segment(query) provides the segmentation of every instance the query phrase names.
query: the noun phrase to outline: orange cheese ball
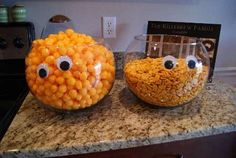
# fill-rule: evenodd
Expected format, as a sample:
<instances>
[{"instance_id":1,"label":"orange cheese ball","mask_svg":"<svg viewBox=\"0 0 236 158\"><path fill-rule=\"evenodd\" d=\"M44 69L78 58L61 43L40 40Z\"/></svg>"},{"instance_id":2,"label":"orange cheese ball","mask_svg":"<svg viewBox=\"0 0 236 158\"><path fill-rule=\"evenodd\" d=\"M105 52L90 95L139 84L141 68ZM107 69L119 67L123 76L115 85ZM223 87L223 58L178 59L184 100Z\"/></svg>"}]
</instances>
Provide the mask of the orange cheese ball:
<instances>
[{"instance_id":1,"label":"orange cheese ball","mask_svg":"<svg viewBox=\"0 0 236 158\"><path fill-rule=\"evenodd\" d=\"M97 103L109 93L115 78L115 66L113 54L111 51L101 44L97 43L91 36L74 32L71 28L64 32L60 32L57 34L51 34L45 39L38 39L33 42L33 46L28 56L25 61L26 65L26 77L28 85L31 91L40 101L49 106L59 109L70 110L74 110L89 107Z\"/></svg>"}]
</instances>

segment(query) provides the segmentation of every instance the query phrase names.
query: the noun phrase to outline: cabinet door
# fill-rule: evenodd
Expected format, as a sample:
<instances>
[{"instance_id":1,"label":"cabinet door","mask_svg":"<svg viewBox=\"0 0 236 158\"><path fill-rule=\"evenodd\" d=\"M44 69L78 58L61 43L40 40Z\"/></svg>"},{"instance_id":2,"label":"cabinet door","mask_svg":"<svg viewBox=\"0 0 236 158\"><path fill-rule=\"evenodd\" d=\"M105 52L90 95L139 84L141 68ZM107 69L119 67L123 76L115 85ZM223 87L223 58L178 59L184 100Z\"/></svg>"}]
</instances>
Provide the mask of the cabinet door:
<instances>
[{"instance_id":1,"label":"cabinet door","mask_svg":"<svg viewBox=\"0 0 236 158\"><path fill-rule=\"evenodd\" d=\"M118 150L101 152L85 154L78 155L64 156L64 158L236 158L236 131L231 133L218 135L187 140L160 144L145 146L133 148L123 149Z\"/></svg>"}]
</instances>

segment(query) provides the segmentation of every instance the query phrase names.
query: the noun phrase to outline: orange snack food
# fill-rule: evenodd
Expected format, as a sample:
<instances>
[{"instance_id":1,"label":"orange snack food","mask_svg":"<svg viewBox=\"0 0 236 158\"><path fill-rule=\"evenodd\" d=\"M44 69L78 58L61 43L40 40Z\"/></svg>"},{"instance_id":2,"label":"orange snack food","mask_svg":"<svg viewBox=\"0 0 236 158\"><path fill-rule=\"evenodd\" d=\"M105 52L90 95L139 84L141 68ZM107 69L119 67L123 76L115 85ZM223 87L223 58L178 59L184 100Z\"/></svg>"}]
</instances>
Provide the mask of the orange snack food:
<instances>
[{"instance_id":1,"label":"orange snack food","mask_svg":"<svg viewBox=\"0 0 236 158\"><path fill-rule=\"evenodd\" d=\"M193 69L189 69L186 64L186 60L182 58L178 58L178 64L172 69L166 69L163 65L163 58L149 58L135 60L127 63L124 68L124 72L126 81L130 90L137 96L144 101L148 103L153 105L170 107L173 106L177 106L188 102L197 96L197 94L201 91L204 86L204 84L208 75L208 67L203 65L197 68Z\"/></svg>"},{"instance_id":2,"label":"orange snack food","mask_svg":"<svg viewBox=\"0 0 236 158\"><path fill-rule=\"evenodd\" d=\"M33 46L28 56L25 61L26 63L26 77L31 93L37 98L45 104L58 109L71 110L89 107L97 103L108 94L113 84L115 76L115 66L113 54L110 50L101 44L96 42L91 36L74 32L71 28L64 32L60 32L57 34L49 35L45 40L41 39L33 41Z\"/></svg>"}]
</instances>

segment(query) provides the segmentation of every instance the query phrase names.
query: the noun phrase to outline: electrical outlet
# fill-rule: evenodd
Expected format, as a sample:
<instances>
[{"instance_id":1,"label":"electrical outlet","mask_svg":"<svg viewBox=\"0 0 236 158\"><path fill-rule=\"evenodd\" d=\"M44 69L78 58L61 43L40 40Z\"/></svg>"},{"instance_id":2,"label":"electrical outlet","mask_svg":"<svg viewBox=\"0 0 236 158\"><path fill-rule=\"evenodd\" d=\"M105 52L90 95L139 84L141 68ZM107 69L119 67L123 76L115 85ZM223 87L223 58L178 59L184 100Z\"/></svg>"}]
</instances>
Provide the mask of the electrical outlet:
<instances>
[{"instance_id":1,"label":"electrical outlet","mask_svg":"<svg viewBox=\"0 0 236 158\"><path fill-rule=\"evenodd\" d=\"M116 38L116 17L102 17L102 32L103 38Z\"/></svg>"}]
</instances>

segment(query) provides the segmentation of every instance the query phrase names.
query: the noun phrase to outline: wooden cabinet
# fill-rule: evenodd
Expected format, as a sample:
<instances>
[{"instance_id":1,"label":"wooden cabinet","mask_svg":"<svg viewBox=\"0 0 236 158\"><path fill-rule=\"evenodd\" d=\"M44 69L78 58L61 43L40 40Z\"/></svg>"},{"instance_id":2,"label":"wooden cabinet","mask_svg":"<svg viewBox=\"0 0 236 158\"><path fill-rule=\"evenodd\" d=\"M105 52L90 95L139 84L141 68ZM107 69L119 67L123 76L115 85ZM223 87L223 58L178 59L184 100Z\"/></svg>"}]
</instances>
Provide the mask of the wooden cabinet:
<instances>
[{"instance_id":1,"label":"wooden cabinet","mask_svg":"<svg viewBox=\"0 0 236 158\"><path fill-rule=\"evenodd\" d=\"M124 149L116 150L101 152L85 154L78 155L64 156L64 158L236 158L236 132L231 132L233 133L223 134L212 136L197 138L188 140L178 141L160 144Z\"/></svg>"}]
</instances>

